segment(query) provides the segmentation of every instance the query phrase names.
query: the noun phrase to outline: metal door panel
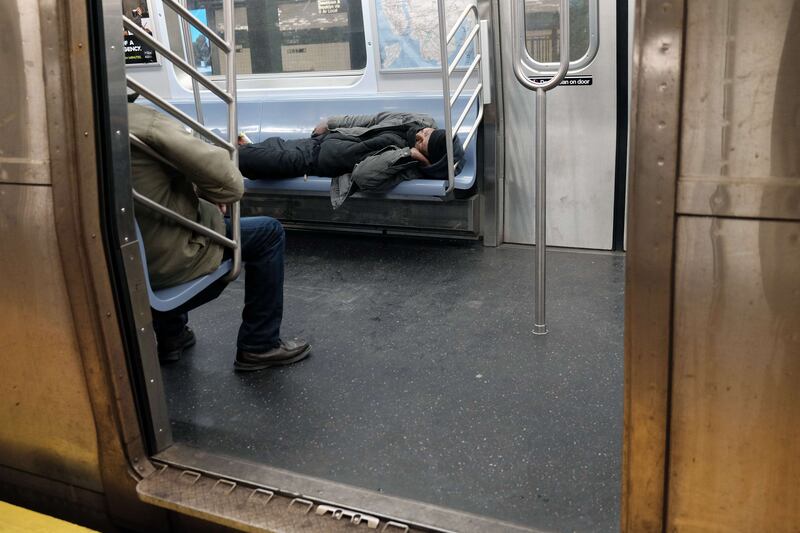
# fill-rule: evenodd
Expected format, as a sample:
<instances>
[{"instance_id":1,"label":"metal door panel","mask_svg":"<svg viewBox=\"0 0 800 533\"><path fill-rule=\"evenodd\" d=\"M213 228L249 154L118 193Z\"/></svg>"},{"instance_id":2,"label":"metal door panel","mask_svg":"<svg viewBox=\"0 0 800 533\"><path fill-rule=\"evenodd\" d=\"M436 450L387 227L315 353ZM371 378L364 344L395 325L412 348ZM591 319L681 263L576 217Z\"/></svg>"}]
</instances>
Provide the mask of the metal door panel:
<instances>
[{"instance_id":1,"label":"metal door panel","mask_svg":"<svg viewBox=\"0 0 800 533\"><path fill-rule=\"evenodd\" d=\"M48 154L49 150L47 137L41 133L48 129L45 101L46 97L42 81L46 61L42 54L42 44L38 37L40 30L39 7L37 2L14 0L0 3L0 18L4 21L3 28L4 38L0 53L0 60L4 67L4 74L0 78L0 94L4 95L0 101L0 183L29 183L46 184L50 182ZM58 128L59 124L50 124L49 128ZM49 76L55 76L54 72L49 72Z\"/></svg>"},{"instance_id":2,"label":"metal door panel","mask_svg":"<svg viewBox=\"0 0 800 533\"><path fill-rule=\"evenodd\" d=\"M558 87L548 93L547 224L548 245L583 248L610 249L612 245L616 135L616 43L615 2L600 1L599 6L599 24L600 46L595 60L585 68L573 73L593 76L593 85L578 87ZM504 241L525 244L534 244L534 201L533 180L534 158L534 93L522 87L513 74L513 60L510 39L518 37L511 31L510 3L501 3L502 51L505 110L505 192Z\"/></svg>"},{"instance_id":3,"label":"metal door panel","mask_svg":"<svg viewBox=\"0 0 800 533\"><path fill-rule=\"evenodd\" d=\"M97 435L61 263L54 221L52 188L44 186L0 184L0 306L3 316L0 326L2 345L0 385L4 400L0 405L0 462L13 468L97 491L102 490L99 468Z\"/></svg>"},{"instance_id":4,"label":"metal door panel","mask_svg":"<svg viewBox=\"0 0 800 533\"><path fill-rule=\"evenodd\" d=\"M800 240L800 222L680 216L677 228L673 358L668 521L665 531L697 530L795 532L800 521L800 464L797 460L797 443L800 439Z\"/></svg>"}]
</instances>

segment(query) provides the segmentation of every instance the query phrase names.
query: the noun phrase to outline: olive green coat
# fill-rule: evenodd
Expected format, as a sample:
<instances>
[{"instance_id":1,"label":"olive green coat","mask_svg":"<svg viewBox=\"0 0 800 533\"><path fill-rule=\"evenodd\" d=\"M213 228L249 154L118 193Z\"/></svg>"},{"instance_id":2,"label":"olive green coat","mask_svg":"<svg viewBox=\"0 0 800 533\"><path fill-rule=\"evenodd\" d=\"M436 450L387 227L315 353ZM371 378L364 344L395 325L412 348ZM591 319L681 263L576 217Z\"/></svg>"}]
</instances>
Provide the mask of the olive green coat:
<instances>
[{"instance_id":1,"label":"olive green coat","mask_svg":"<svg viewBox=\"0 0 800 533\"><path fill-rule=\"evenodd\" d=\"M133 186L139 193L172 210L220 233L226 233L222 214L216 204L226 204L239 200L244 193L243 178L225 149L209 144L193 136L179 122L152 109L135 104L129 104L129 131L181 170L180 172L161 163L135 147L131 146L131 173ZM143 238L151 284L156 289L172 286L214 271L221 263L223 255L222 247L141 205L136 205L135 213ZM208 201L198 198L198 193Z\"/></svg>"}]
</instances>

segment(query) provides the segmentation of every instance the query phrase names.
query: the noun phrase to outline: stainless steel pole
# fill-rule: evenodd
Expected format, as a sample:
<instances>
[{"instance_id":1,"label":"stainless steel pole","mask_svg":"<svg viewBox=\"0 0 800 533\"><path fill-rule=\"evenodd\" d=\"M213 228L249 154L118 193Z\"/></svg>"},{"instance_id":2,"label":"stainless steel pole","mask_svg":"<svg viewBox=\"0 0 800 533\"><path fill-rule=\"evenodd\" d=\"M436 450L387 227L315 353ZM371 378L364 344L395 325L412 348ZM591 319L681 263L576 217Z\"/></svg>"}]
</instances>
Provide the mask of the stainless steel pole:
<instances>
[{"instance_id":1,"label":"stainless steel pole","mask_svg":"<svg viewBox=\"0 0 800 533\"><path fill-rule=\"evenodd\" d=\"M447 157L448 167L448 185L446 191L449 194L454 188L455 180L453 145L452 112L450 104L451 93L450 92L450 84L447 31L447 21L444 0L437 0L439 23L440 56L442 72L442 80L444 107L444 116L445 128L447 133L446 138Z\"/></svg>"},{"instance_id":2,"label":"stainless steel pole","mask_svg":"<svg viewBox=\"0 0 800 533\"><path fill-rule=\"evenodd\" d=\"M236 96L237 92L236 84L237 80L236 63L235 27L234 12L234 0L225 0L223 14L225 21L225 37L230 49L226 54L226 71L227 93L233 96L232 100L229 104L228 125L229 140L234 146L238 146L237 100ZM233 161L238 164L238 151L233 151Z\"/></svg>"},{"instance_id":3,"label":"stainless steel pole","mask_svg":"<svg viewBox=\"0 0 800 533\"><path fill-rule=\"evenodd\" d=\"M539 87L536 91L536 104L535 111L536 131L535 135L536 147L536 158L534 182L536 211L535 216L536 253L535 270L535 296L536 302L533 333L539 335L547 334L546 316L545 312L546 308L546 137L546 90Z\"/></svg>"},{"instance_id":4,"label":"stainless steel pole","mask_svg":"<svg viewBox=\"0 0 800 533\"><path fill-rule=\"evenodd\" d=\"M223 7L223 14L225 21L225 38L230 47L226 55L226 69L227 93L233 96L232 100L229 104L228 125L229 142L238 147L237 94L236 83L237 79L236 70L235 19L234 0L224 0ZM238 201L230 205L231 237L236 243L241 243L240 205ZM234 251L233 262L230 273L226 276L225 280L232 280L237 278L242 268L241 251L240 247ZM231 155L234 164L238 166L238 150L234 150Z\"/></svg>"},{"instance_id":5,"label":"stainless steel pole","mask_svg":"<svg viewBox=\"0 0 800 533\"><path fill-rule=\"evenodd\" d=\"M194 53L193 44L191 39L190 26L188 22L185 18L181 17L181 27L183 35L183 43L185 51L185 57L188 63L196 67L195 57ZM200 124L204 124L204 118L201 100L199 83L196 79L192 78L192 87L196 113L196 119ZM186 0L183 0L183 6L185 9Z\"/></svg>"},{"instance_id":6,"label":"stainless steel pole","mask_svg":"<svg viewBox=\"0 0 800 533\"><path fill-rule=\"evenodd\" d=\"M535 223L536 255L534 267L535 284L534 289L535 304L533 333L537 335L547 335L546 314L546 160L546 92L558 86L563 80L568 72L570 60L569 15L569 0L560 0L560 43L559 48L560 58L558 71L552 78L543 82L536 82L528 75L533 68L524 45L525 27L524 0L516 0L512 5L512 25L517 31L517 37L512 39L513 53L515 59L514 72L519 82L528 89L536 92L535 122L536 126L535 140L536 144L535 151L536 160L534 181L535 199Z\"/></svg>"}]
</instances>

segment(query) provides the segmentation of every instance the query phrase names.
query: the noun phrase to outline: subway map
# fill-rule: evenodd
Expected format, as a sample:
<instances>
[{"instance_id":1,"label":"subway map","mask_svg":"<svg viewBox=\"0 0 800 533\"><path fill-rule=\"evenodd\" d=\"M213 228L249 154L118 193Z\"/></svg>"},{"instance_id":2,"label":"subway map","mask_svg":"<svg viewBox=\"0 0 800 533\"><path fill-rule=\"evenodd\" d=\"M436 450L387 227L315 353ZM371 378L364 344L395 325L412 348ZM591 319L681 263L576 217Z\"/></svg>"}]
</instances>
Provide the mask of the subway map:
<instances>
[{"instance_id":1,"label":"subway map","mask_svg":"<svg viewBox=\"0 0 800 533\"><path fill-rule=\"evenodd\" d=\"M437 0L376 0L381 67L388 70L430 68L440 69L440 56ZM449 32L467 5L473 4L475 0L445 0L447 27ZM449 56L452 60L474 24L474 18L469 15L451 44ZM474 47L467 51L460 64L468 66L474 57Z\"/></svg>"}]
</instances>

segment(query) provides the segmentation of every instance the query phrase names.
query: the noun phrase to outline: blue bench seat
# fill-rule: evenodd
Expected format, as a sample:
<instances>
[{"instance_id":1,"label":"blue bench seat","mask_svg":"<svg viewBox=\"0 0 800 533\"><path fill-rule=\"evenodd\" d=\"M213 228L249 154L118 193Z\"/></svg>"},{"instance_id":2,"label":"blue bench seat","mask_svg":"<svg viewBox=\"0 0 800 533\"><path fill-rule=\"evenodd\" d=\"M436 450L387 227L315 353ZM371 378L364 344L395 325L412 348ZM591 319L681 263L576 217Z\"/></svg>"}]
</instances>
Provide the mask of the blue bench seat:
<instances>
[{"instance_id":1,"label":"blue bench seat","mask_svg":"<svg viewBox=\"0 0 800 533\"><path fill-rule=\"evenodd\" d=\"M434 117L439 125L444 125L442 94L412 94L404 93L361 96L345 96L334 100L302 97L263 101L241 97L238 106L239 130L245 132L255 143L275 135L284 138L299 138L308 136L315 125L328 116L352 114L370 114L385 111L409 111L426 113ZM245 180L245 188L248 193L309 196L328 196L330 188L331 177L310 176L273 180ZM357 196L376 198L412 198L434 200L446 200L446 180L417 179L402 182L386 193L357 193ZM455 179L455 188L459 190L469 190L475 185L477 176L476 151L477 140L473 139L467 150L464 167ZM209 127L218 129L227 135L227 121L225 107L220 103L204 103L205 122ZM477 103L469 114L459 135L463 143L477 112ZM468 97L461 97L452 112L454 122L458 118L467 102ZM194 115L194 103L175 103L190 115Z\"/></svg>"}]
</instances>

